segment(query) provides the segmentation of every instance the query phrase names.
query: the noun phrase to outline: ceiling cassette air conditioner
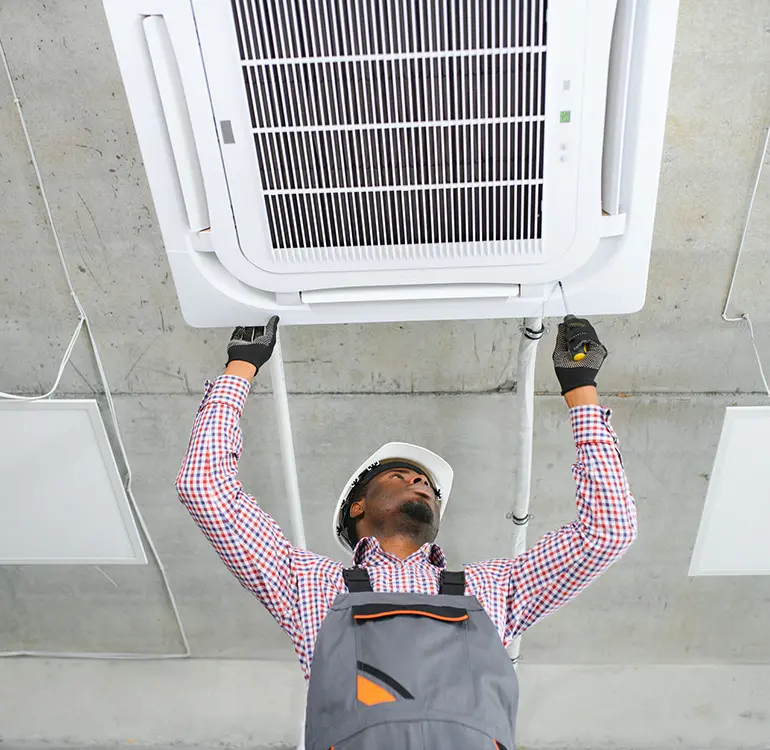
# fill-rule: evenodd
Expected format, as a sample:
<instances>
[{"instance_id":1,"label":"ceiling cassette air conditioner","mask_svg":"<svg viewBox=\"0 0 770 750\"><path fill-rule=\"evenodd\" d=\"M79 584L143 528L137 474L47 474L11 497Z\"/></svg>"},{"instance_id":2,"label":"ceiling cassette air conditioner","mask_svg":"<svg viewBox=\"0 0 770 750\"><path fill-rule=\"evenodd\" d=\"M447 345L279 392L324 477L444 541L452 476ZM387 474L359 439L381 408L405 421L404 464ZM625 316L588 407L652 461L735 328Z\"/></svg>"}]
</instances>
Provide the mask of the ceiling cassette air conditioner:
<instances>
[{"instance_id":1,"label":"ceiling cassette air conditioner","mask_svg":"<svg viewBox=\"0 0 770 750\"><path fill-rule=\"evenodd\" d=\"M675 0L157 0L103 0L183 314L194 327L258 323L276 312L288 324L510 317L564 313L563 303L553 286L562 279L573 310L585 315L638 311L645 297L678 7Z\"/></svg>"}]
</instances>

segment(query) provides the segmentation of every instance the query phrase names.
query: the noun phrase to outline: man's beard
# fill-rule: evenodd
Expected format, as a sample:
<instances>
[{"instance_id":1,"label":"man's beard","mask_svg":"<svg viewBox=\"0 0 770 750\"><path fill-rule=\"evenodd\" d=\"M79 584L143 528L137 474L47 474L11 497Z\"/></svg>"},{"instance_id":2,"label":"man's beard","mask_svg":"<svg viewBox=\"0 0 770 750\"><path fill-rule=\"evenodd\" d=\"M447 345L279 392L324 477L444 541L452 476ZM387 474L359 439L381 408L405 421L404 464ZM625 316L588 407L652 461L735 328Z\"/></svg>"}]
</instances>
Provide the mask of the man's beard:
<instances>
[{"instance_id":1,"label":"man's beard","mask_svg":"<svg viewBox=\"0 0 770 750\"><path fill-rule=\"evenodd\" d=\"M435 519L433 510L427 503L415 500L408 500L400 506L400 512L412 522L417 522L422 525L427 525L432 527Z\"/></svg>"}]
</instances>

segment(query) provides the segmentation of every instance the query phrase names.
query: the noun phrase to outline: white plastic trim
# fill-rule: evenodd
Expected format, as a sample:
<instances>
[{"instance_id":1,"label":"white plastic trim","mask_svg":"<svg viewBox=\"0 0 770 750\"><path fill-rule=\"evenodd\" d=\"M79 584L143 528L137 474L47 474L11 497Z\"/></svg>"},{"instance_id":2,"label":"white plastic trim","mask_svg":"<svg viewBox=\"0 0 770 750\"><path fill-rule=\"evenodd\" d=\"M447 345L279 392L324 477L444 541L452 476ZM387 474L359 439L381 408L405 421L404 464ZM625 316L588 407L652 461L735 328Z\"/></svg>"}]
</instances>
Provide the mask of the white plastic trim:
<instances>
[{"instance_id":1,"label":"white plastic trim","mask_svg":"<svg viewBox=\"0 0 770 750\"><path fill-rule=\"evenodd\" d=\"M191 231L199 232L210 227L210 223L204 185L190 120L189 109L186 102L176 59L164 18L160 16L148 16L142 21L162 105Z\"/></svg>"}]
</instances>

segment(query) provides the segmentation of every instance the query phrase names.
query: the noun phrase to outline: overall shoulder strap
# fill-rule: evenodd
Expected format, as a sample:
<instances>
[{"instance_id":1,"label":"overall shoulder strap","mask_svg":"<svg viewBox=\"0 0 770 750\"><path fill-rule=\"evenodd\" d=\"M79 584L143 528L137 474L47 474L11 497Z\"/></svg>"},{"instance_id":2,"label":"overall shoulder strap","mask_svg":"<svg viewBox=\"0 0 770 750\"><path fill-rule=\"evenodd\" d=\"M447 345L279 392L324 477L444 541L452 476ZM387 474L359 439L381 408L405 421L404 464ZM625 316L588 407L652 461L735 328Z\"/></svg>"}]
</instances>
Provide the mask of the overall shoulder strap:
<instances>
[{"instance_id":1,"label":"overall shoulder strap","mask_svg":"<svg viewBox=\"0 0 770 750\"><path fill-rule=\"evenodd\" d=\"M465 571L451 572L446 570L442 570L440 576L440 585L439 594L460 596L465 594Z\"/></svg>"},{"instance_id":2,"label":"overall shoulder strap","mask_svg":"<svg viewBox=\"0 0 770 750\"><path fill-rule=\"evenodd\" d=\"M355 567L350 569L343 569L343 577L346 585L350 593L367 593L372 592L371 584L368 572L365 568Z\"/></svg>"}]
</instances>

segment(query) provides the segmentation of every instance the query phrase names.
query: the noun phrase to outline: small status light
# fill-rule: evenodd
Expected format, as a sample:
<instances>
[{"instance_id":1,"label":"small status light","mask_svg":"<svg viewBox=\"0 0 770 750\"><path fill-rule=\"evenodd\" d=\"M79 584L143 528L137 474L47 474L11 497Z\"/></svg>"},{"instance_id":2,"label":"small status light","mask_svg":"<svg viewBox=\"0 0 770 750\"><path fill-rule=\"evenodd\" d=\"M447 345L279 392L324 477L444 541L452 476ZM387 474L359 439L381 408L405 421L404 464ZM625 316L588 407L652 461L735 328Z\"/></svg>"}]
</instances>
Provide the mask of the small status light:
<instances>
[{"instance_id":1,"label":"small status light","mask_svg":"<svg viewBox=\"0 0 770 750\"><path fill-rule=\"evenodd\" d=\"M570 123L571 121L571 111L561 111L560 114L560 122L563 123Z\"/></svg>"}]
</instances>

